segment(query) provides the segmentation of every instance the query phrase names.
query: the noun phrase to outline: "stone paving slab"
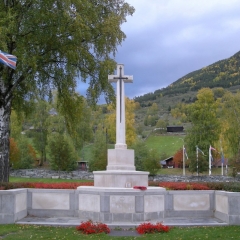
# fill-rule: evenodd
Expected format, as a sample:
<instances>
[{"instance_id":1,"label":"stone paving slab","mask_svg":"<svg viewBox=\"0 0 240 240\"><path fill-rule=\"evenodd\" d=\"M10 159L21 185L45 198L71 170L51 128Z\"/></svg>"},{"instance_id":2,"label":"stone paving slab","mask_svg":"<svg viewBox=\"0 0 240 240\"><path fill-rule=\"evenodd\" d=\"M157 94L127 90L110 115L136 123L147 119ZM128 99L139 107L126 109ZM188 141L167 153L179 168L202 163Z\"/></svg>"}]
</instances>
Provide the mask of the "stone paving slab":
<instances>
[{"instance_id":1,"label":"stone paving slab","mask_svg":"<svg viewBox=\"0 0 240 240\"><path fill-rule=\"evenodd\" d=\"M40 217L28 216L16 222L16 224L30 224L37 225L58 226L78 226L83 220L80 219L76 217L56 217L46 218ZM224 226L228 225L227 223L220 220L216 218L185 218L181 217L183 218L167 218L158 221L162 223L163 225L172 226L188 227L189 226ZM113 229L118 227L124 229L134 228L135 227L142 223L140 222L118 222L120 223L115 222L113 223L107 223L108 226ZM152 223L156 223L157 221L151 221Z\"/></svg>"}]
</instances>

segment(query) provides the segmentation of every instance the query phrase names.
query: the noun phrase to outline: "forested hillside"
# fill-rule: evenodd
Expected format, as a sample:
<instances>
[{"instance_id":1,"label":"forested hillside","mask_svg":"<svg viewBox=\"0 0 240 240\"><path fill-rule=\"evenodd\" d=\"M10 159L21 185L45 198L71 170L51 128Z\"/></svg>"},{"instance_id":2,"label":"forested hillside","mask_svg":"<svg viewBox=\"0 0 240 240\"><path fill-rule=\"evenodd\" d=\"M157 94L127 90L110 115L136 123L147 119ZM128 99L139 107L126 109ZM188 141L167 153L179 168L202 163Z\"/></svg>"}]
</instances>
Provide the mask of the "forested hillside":
<instances>
[{"instance_id":1,"label":"forested hillside","mask_svg":"<svg viewBox=\"0 0 240 240\"><path fill-rule=\"evenodd\" d=\"M138 102L143 106L146 105L146 101L153 101L160 97L165 96L174 96L178 94L182 94L186 93L190 91L195 92L203 87L207 87L211 88L218 87L229 88L235 86L240 85L240 77L239 79L240 71L240 51L231 57L227 59L219 61L201 69L190 73L186 75L174 82L170 85L168 87L156 90L154 93L149 93L142 96L137 96L134 100Z\"/></svg>"}]
</instances>

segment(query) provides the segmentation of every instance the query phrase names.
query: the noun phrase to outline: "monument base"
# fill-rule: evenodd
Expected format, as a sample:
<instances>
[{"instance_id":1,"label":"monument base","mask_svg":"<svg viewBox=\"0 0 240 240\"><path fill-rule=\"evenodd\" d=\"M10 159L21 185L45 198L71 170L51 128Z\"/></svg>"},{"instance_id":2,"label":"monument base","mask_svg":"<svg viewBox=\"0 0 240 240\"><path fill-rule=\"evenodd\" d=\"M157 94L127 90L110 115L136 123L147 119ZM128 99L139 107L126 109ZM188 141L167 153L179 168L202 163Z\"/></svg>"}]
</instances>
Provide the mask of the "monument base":
<instances>
[{"instance_id":1,"label":"monument base","mask_svg":"<svg viewBox=\"0 0 240 240\"><path fill-rule=\"evenodd\" d=\"M118 170L109 170L107 171L95 171L93 172L94 176L94 186L97 187L102 187L109 188L107 187L126 188L131 188L135 186L142 186L147 187L148 185L148 178L149 172L138 171Z\"/></svg>"},{"instance_id":2,"label":"monument base","mask_svg":"<svg viewBox=\"0 0 240 240\"><path fill-rule=\"evenodd\" d=\"M129 171L135 170L134 161L134 150L132 149L124 149L118 148L120 149L108 149L108 163L107 170L131 170Z\"/></svg>"},{"instance_id":3,"label":"monument base","mask_svg":"<svg viewBox=\"0 0 240 240\"><path fill-rule=\"evenodd\" d=\"M79 191L79 200L80 198L79 205L78 216L82 219L95 221L100 222L108 223L121 222L132 222L130 223L138 222L154 220L161 221L164 217L165 201L166 189L159 187L149 187L144 191L136 189L130 188L106 188L96 187L82 186L77 188L77 191Z\"/></svg>"}]
</instances>

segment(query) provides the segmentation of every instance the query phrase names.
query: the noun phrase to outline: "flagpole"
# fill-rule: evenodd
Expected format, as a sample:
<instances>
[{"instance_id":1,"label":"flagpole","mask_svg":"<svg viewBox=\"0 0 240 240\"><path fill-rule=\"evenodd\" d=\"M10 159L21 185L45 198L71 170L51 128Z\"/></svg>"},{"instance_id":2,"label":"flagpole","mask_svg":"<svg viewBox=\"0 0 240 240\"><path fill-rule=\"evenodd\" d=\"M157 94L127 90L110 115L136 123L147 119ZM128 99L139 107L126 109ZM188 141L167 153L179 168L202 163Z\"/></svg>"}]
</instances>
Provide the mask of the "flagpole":
<instances>
[{"instance_id":1,"label":"flagpole","mask_svg":"<svg viewBox=\"0 0 240 240\"><path fill-rule=\"evenodd\" d=\"M197 177L198 175L198 146L196 146L196 150L197 162Z\"/></svg>"},{"instance_id":2,"label":"flagpole","mask_svg":"<svg viewBox=\"0 0 240 240\"><path fill-rule=\"evenodd\" d=\"M185 176L185 157L184 144L183 147L183 176Z\"/></svg>"},{"instance_id":3,"label":"flagpole","mask_svg":"<svg viewBox=\"0 0 240 240\"><path fill-rule=\"evenodd\" d=\"M211 174L211 146L210 144L209 151L209 177Z\"/></svg>"},{"instance_id":4,"label":"flagpole","mask_svg":"<svg viewBox=\"0 0 240 240\"><path fill-rule=\"evenodd\" d=\"M224 159L223 154L222 141L223 140L220 140L221 154L221 174L223 177L223 165Z\"/></svg>"}]
</instances>

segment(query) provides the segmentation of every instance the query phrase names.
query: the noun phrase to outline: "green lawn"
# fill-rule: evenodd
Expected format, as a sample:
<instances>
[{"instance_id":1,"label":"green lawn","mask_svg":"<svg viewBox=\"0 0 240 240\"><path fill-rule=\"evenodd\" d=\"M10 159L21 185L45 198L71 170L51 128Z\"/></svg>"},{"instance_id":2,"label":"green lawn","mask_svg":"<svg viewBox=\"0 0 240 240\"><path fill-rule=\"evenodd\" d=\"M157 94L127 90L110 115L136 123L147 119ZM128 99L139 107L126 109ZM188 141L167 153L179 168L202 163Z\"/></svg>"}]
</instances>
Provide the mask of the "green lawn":
<instances>
[{"instance_id":1,"label":"green lawn","mask_svg":"<svg viewBox=\"0 0 240 240\"><path fill-rule=\"evenodd\" d=\"M175 136L171 136L162 135L158 136L149 136L147 140L146 141L146 145L151 149L155 149L160 153L158 154L166 153L167 156L173 156L176 152L178 150L183 147L183 142L184 136L179 135Z\"/></svg>"},{"instance_id":2,"label":"green lawn","mask_svg":"<svg viewBox=\"0 0 240 240\"><path fill-rule=\"evenodd\" d=\"M163 168L158 171L158 174L165 175L183 175L183 169L181 168ZM212 168L211 176L212 175L221 175L221 168ZM193 174L187 170L189 169L187 168L186 167L185 172L186 176L196 175L196 172ZM199 176L204 176L209 175L209 172L207 171L204 172L199 174ZM232 173L232 169L230 167L228 170L228 174L230 177ZM224 175L225 173L225 167L224 169Z\"/></svg>"},{"instance_id":3,"label":"green lawn","mask_svg":"<svg viewBox=\"0 0 240 240\"><path fill-rule=\"evenodd\" d=\"M84 240L88 239L97 240L113 240L117 239L121 240L126 239L130 240L137 239L144 239L179 240L197 240L208 239L221 240L236 239L240 239L240 226L209 227L188 227L180 228L176 227L171 229L168 233L163 233L143 235L131 237L121 237L111 236L104 234L88 235L84 235L76 231L74 227L52 227L33 225L26 225L11 224L7 225L0 225L0 238L8 240L21 240L32 239L37 240L42 239L73 240Z\"/></svg>"},{"instance_id":4,"label":"green lawn","mask_svg":"<svg viewBox=\"0 0 240 240\"><path fill-rule=\"evenodd\" d=\"M10 177L9 180L11 182L34 182L49 183L53 183L70 182L90 182L94 180L91 180L75 179L57 179L41 178L30 178L14 177Z\"/></svg>"}]
</instances>

